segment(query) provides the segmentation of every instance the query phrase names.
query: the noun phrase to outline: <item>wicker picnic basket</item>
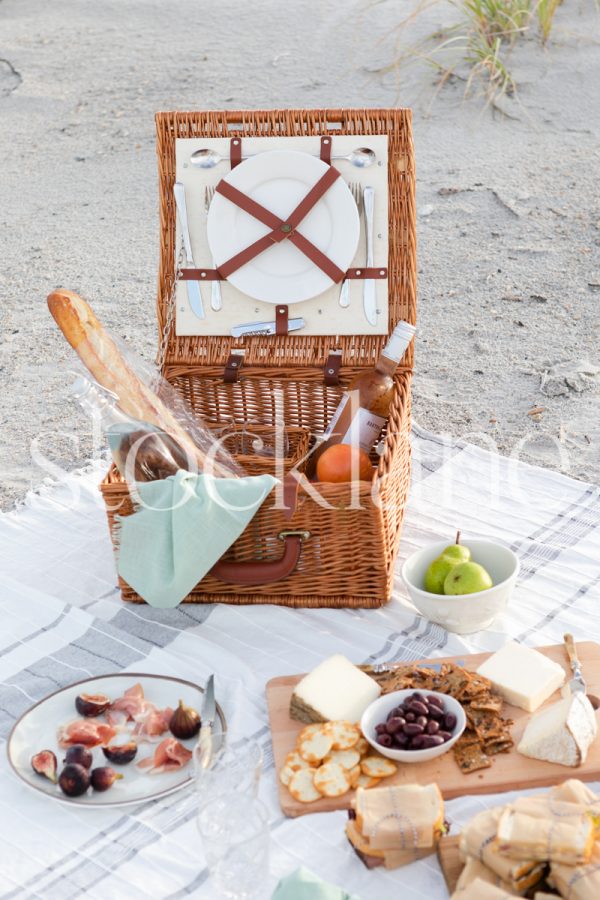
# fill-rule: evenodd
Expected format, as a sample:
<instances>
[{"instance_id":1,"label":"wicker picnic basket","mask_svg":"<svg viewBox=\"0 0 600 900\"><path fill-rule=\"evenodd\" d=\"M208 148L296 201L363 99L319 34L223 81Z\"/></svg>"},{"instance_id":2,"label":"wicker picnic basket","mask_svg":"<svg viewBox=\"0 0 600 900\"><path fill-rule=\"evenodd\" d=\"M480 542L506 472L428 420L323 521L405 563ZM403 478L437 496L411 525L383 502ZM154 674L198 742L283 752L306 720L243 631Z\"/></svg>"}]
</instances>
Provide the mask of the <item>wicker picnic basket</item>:
<instances>
[{"instance_id":1,"label":"wicker picnic basket","mask_svg":"<svg viewBox=\"0 0 600 900\"><path fill-rule=\"evenodd\" d=\"M415 324L416 314L415 177L410 109L351 109L347 110L300 110L181 112L158 113L156 117L159 174L161 246L157 307L159 338L164 348L163 373L205 421L274 426L276 417L275 392L283 399L284 421L289 428L323 432L339 402L344 386L361 368L373 366L383 347L386 336L315 336L177 337L170 325L167 308L175 277L175 139L199 137L299 136L332 134L388 135L389 245L389 329L402 319ZM184 602L248 604L268 603L299 607L378 607L389 601L410 475L410 390L413 356L410 346L395 377L395 393L382 452L372 457L376 469L377 496L369 483L300 485L292 519L268 497L246 530L222 559L232 573L239 562L259 561L265 572L279 564L288 550L287 540L299 544L292 572L273 581L267 574L263 583L243 584L225 581L211 570L186 598ZM101 485L113 538L116 516L130 514L133 509L127 486L113 466ZM244 363L237 380L224 379L224 370L236 350L244 349ZM341 365L337 379L324 377L330 352L341 351ZM142 597L120 579L123 600L143 602ZM316 489L324 502L315 500Z\"/></svg>"}]
</instances>

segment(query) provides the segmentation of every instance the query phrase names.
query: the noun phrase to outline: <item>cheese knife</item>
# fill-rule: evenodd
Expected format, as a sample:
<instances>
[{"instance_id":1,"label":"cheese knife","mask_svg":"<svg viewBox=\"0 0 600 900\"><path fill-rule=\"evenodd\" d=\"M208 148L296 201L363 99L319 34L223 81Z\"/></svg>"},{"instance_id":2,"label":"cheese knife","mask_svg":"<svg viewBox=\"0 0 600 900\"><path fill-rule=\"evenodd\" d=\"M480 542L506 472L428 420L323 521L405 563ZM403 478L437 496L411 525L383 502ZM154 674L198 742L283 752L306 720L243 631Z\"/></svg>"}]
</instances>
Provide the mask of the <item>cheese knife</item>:
<instances>
[{"instance_id":1,"label":"cheese knife","mask_svg":"<svg viewBox=\"0 0 600 900\"><path fill-rule=\"evenodd\" d=\"M189 231L185 195L185 188L182 182L176 182L174 185L174 195L182 233L186 258L187 266L191 268L195 268ZM200 319L204 319L205 315L200 286L199 281L186 281L188 299L193 313Z\"/></svg>"},{"instance_id":2,"label":"cheese knife","mask_svg":"<svg viewBox=\"0 0 600 900\"><path fill-rule=\"evenodd\" d=\"M572 634L566 633L563 638L570 665L573 673L573 677L568 683L567 688L571 694L582 693L587 696L593 708L598 709L600 705L600 700L594 695L587 694L587 686L582 673L580 661L578 657L574 640Z\"/></svg>"},{"instance_id":3,"label":"cheese knife","mask_svg":"<svg viewBox=\"0 0 600 900\"><path fill-rule=\"evenodd\" d=\"M273 321L269 322L263 322L249 323L237 325L231 328L231 335L235 337L240 337L246 335L272 335L276 333L276 323ZM288 319L288 331L294 331L303 328L305 324L305 320L301 317L297 317Z\"/></svg>"},{"instance_id":4,"label":"cheese knife","mask_svg":"<svg viewBox=\"0 0 600 900\"><path fill-rule=\"evenodd\" d=\"M365 224L366 246L366 268L374 266L373 258L374 254L373 249L373 222L375 190L372 186L365 186L363 190L363 205ZM375 326L377 323L377 310L376 287L374 279L365 279L363 287L363 304L365 316L369 324Z\"/></svg>"},{"instance_id":5,"label":"cheese knife","mask_svg":"<svg viewBox=\"0 0 600 900\"><path fill-rule=\"evenodd\" d=\"M201 725L198 742L204 752L201 754L204 766L209 767L214 753L213 740L213 729L216 713L216 706L214 690L214 675L210 674L204 692L204 698L200 714L201 718Z\"/></svg>"}]
</instances>

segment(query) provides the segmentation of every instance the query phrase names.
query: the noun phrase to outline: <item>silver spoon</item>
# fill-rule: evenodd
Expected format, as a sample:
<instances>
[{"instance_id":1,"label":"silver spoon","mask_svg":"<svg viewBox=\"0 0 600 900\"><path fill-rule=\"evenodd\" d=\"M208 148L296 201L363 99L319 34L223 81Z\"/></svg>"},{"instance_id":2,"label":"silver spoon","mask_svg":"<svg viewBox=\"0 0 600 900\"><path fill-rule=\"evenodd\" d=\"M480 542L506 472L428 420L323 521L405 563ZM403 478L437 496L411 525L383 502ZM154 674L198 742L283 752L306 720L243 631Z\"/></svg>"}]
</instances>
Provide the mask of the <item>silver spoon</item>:
<instances>
[{"instance_id":1,"label":"silver spoon","mask_svg":"<svg viewBox=\"0 0 600 900\"><path fill-rule=\"evenodd\" d=\"M194 151L191 155L190 160L191 165L203 169L210 169L223 162L229 161L229 157L223 156L208 147ZM357 148L347 155L331 156L331 160L344 160L359 168L366 168L372 165L376 160L376 155L374 151L369 148ZM243 160L258 154L253 154L250 156L242 156Z\"/></svg>"}]
</instances>

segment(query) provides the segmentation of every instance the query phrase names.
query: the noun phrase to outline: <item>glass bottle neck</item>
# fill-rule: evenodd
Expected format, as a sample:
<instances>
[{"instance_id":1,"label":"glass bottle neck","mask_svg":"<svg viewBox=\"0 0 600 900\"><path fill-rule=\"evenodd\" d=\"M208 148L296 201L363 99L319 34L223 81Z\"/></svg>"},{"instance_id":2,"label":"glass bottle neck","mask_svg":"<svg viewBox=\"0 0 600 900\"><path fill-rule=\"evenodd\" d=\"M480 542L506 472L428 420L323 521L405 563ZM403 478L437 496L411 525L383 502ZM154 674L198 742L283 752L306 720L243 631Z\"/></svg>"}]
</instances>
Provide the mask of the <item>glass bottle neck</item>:
<instances>
[{"instance_id":1,"label":"glass bottle neck","mask_svg":"<svg viewBox=\"0 0 600 900\"><path fill-rule=\"evenodd\" d=\"M375 370L380 374L391 377L394 373L398 366L398 362L382 354L379 358L375 366Z\"/></svg>"}]
</instances>

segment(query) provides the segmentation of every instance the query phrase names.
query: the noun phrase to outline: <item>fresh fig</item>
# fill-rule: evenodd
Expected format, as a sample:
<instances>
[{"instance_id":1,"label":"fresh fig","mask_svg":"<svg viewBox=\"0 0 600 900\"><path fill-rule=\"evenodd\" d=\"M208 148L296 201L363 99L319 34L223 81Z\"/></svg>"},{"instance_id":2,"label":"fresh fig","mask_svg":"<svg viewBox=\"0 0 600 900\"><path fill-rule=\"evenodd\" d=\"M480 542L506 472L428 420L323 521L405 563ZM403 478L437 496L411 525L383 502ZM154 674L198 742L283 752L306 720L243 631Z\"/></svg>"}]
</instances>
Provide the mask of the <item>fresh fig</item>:
<instances>
[{"instance_id":1,"label":"fresh fig","mask_svg":"<svg viewBox=\"0 0 600 900\"><path fill-rule=\"evenodd\" d=\"M90 769L93 763L93 754L84 744L76 744L69 747L66 752L64 760L65 765L71 763L80 765L87 769Z\"/></svg>"},{"instance_id":2,"label":"fresh fig","mask_svg":"<svg viewBox=\"0 0 600 900\"><path fill-rule=\"evenodd\" d=\"M116 744L111 745L101 748L105 756L110 762L119 765L124 765L132 761L135 757L137 753L138 747L136 741L130 741L122 745Z\"/></svg>"},{"instance_id":3,"label":"fresh fig","mask_svg":"<svg viewBox=\"0 0 600 900\"><path fill-rule=\"evenodd\" d=\"M100 792L108 790L113 784L115 780L122 779L123 775L116 772L112 767L106 766L94 768L91 773L91 785L94 790Z\"/></svg>"},{"instance_id":4,"label":"fresh fig","mask_svg":"<svg viewBox=\"0 0 600 900\"><path fill-rule=\"evenodd\" d=\"M87 717L94 717L100 715L106 711L111 704L111 700L107 696L99 694L95 695L89 694L81 694L76 697L75 704L76 708L80 715Z\"/></svg>"},{"instance_id":5,"label":"fresh fig","mask_svg":"<svg viewBox=\"0 0 600 900\"><path fill-rule=\"evenodd\" d=\"M185 705L181 699L177 708L172 715L169 724L169 728L173 736L181 740L185 740L193 737L198 734L201 726L201 718L198 712L192 708Z\"/></svg>"},{"instance_id":6,"label":"fresh fig","mask_svg":"<svg viewBox=\"0 0 600 900\"><path fill-rule=\"evenodd\" d=\"M58 782L60 787L65 794L70 797L76 797L85 793L88 789L90 785L90 773L84 766L73 763L68 763L63 769L60 774Z\"/></svg>"},{"instance_id":7,"label":"fresh fig","mask_svg":"<svg viewBox=\"0 0 600 900\"><path fill-rule=\"evenodd\" d=\"M31 764L34 771L38 774L47 778L53 783L57 784L57 759L55 754L49 750L42 750L34 755L31 759Z\"/></svg>"}]
</instances>

